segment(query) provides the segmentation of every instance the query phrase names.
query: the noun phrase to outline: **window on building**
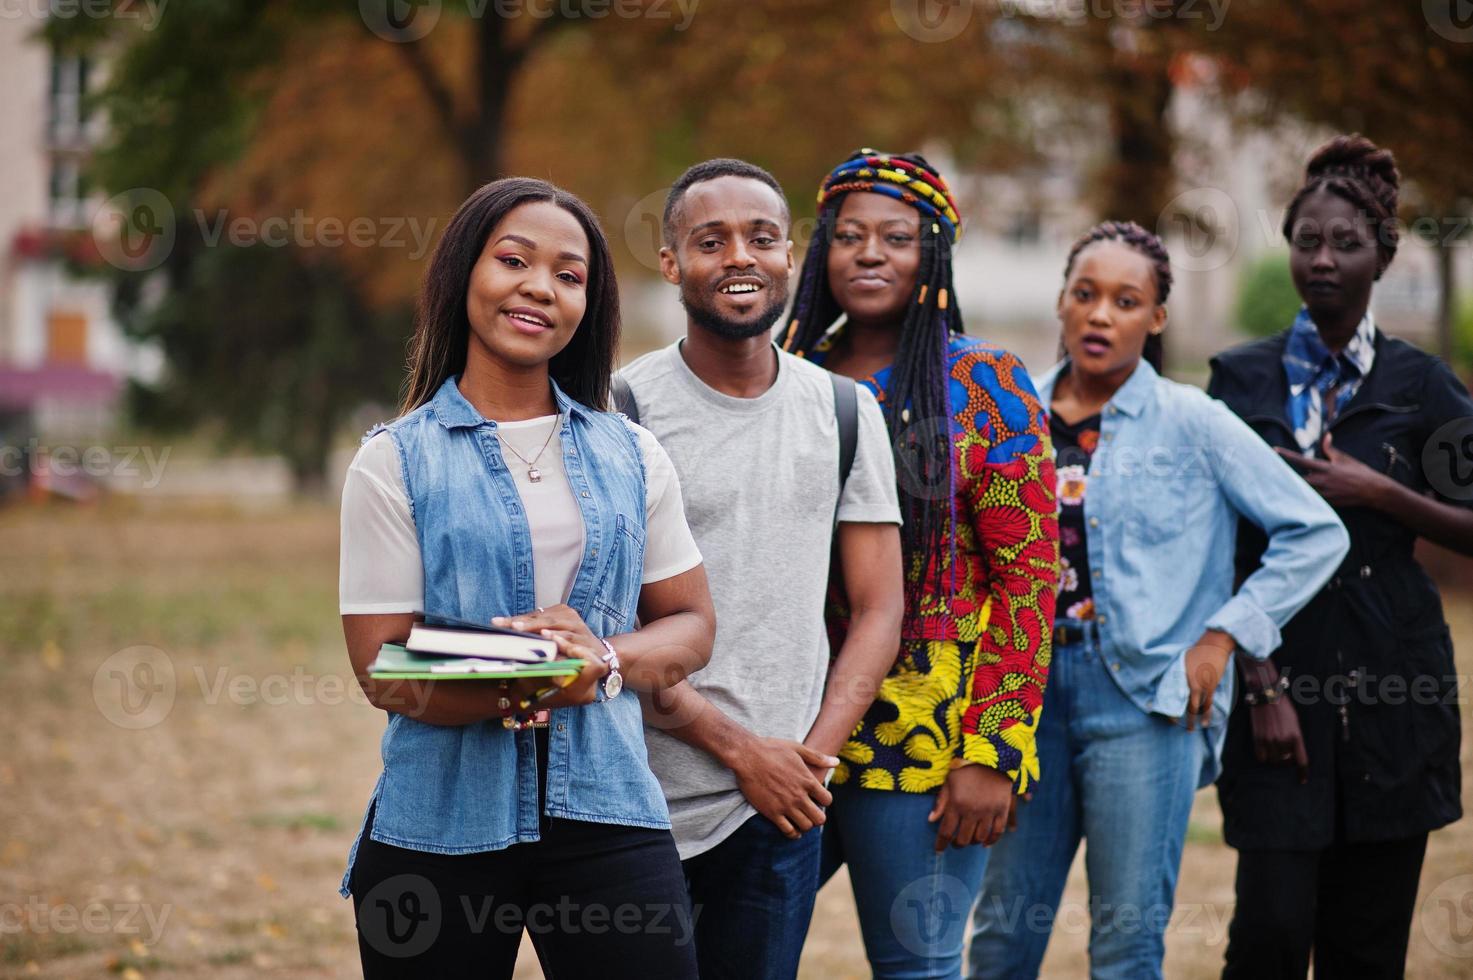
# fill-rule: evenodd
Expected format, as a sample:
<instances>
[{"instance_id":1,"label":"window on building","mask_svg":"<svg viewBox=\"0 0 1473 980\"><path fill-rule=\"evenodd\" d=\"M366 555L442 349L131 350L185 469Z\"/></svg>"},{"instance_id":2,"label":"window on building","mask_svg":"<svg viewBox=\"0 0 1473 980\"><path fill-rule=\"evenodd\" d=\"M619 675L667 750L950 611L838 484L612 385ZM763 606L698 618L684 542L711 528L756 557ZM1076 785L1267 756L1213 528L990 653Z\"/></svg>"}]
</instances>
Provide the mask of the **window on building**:
<instances>
[{"instance_id":1,"label":"window on building","mask_svg":"<svg viewBox=\"0 0 1473 980\"><path fill-rule=\"evenodd\" d=\"M49 197L51 222L58 227L79 227L85 223L85 202L87 191L82 172L88 141L88 124L89 110L86 98L92 68L88 58L53 52L49 93L48 126L50 161Z\"/></svg>"}]
</instances>

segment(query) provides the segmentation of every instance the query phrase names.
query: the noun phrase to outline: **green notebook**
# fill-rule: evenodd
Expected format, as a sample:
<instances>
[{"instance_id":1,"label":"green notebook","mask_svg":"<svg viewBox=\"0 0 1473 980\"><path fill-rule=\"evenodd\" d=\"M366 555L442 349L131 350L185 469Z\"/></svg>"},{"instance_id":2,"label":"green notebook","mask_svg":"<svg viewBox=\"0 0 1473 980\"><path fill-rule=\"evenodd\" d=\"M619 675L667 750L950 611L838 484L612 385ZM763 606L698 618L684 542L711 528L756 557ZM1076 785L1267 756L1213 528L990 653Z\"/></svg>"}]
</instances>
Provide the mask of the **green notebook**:
<instances>
[{"instance_id":1,"label":"green notebook","mask_svg":"<svg viewBox=\"0 0 1473 980\"><path fill-rule=\"evenodd\" d=\"M370 678L385 680L413 679L420 680L470 679L491 680L569 676L578 674L585 664L584 660L571 658L542 663L529 663L471 658L460 656L440 656L415 653L398 644L384 643L376 659L369 667Z\"/></svg>"}]
</instances>

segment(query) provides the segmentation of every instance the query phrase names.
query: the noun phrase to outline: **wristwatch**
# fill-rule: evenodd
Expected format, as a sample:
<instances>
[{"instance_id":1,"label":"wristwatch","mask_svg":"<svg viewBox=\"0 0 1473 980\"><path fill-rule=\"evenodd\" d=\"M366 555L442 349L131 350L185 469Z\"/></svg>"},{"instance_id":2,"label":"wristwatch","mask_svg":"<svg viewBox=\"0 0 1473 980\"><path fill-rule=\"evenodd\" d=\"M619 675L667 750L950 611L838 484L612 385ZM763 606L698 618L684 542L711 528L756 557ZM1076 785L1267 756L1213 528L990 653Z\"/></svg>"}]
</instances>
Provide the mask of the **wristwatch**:
<instances>
[{"instance_id":1,"label":"wristwatch","mask_svg":"<svg viewBox=\"0 0 1473 980\"><path fill-rule=\"evenodd\" d=\"M610 642L606 639L600 639L607 652L601 659L608 668L608 672L599 682L606 699L612 699L618 696L623 687L623 681L618 654Z\"/></svg>"}]
</instances>

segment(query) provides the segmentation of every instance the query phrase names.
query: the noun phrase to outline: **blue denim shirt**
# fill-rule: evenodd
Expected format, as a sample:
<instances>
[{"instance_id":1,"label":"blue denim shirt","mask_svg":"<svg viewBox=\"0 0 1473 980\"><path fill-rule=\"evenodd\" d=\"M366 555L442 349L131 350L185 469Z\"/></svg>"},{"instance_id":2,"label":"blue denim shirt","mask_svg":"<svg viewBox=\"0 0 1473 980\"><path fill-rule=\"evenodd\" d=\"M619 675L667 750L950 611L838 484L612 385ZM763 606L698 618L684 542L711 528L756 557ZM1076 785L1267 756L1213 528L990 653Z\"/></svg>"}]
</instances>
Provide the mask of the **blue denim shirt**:
<instances>
[{"instance_id":1,"label":"blue denim shirt","mask_svg":"<svg viewBox=\"0 0 1473 980\"><path fill-rule=\"evenodd\" d=\"M1104 407L1098 447L1090 460L1085 508L1087 549L1102 655L1120 688L1140 710L1178 718L1185 714L1190 694L1185 669L1186 653L1207 628L1231 633L1241 650L1258 659L1266 658L1281 644L1280 629L1314 596L1335 571L1349 548L1349 537L1332 508L1228 408L1196 388L1166 380L1144 360ZM1216 779L1236 673L1229 666L1214 696L1213 717L1206 733L1210 748L1199 785ZM1234 593L1235 544L1239 516L1262 528L1270 540L1261 564ZM1046 407L1067 361L1055 366L1036 385Z\"/></svg>"},{"instance_id":2,"label":"blue denim shirt","mask_svg":"<svg viewBox=\"0 0 1473 980\"><path fill-rule=\"evenodd\" d=\"M387 429L397 448L422 554L426 610L478 622L535 608L531 537L518 491L502 456L495 422L484 419L461 394L452 376L428 403L368 435ZM368 807L375 812L372 839L404 848L448 854L494 850L540 839L534 733L507 731L498 719L461 726L435 726L392 712L380 745L384 767ZM597 412L573 401L553 385L561 422L563 464L584 522L584 554L568 602L600 637L633 629L642 575L646 511L643 463L637 438L620 416ZM545 813L568 819L653 828L670 827L664 796L648 766L639 699L631 694L608 701L601 696L594 704L551 711ZM345 898L359 841L354 841L341 888Z\"/></svg>"}]
</instances>

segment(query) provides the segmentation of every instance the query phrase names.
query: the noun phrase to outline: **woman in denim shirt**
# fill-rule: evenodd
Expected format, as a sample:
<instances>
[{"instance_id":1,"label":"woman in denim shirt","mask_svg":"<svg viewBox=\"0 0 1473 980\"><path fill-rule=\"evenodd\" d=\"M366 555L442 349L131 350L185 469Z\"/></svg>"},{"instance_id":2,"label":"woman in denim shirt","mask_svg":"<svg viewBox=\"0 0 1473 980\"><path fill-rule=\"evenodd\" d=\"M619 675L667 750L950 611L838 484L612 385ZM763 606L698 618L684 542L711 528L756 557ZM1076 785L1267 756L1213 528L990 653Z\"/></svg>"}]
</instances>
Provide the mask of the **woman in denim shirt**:
<instances>
[{"instance_id":1,"label":"woman in denim shirt","mask_svg":"<svg viewBox=\"0 0 1473 980\"><path fill-rule=\"evenodd\" d=\"M647 765L638 697L619 688L651 691L674 684L708 659L715 621L701 560L686 525L673 467L650 435L621 416L605 413L619 330L618 298L608 246L596 219L580 200L544 182L518 178L489 183L471 196L453 217L425 275L402 417L371 431L349 471L343 497L340 602L349 656L371 704L389 713L378 780L342 886L354 899L365 976L511 976L524 927L549 974L685 978L696 970L683 879L661 791ZM542 632L588 665L574 681L536 706L530 687L482 682L374 682L366 672L382 642L404 640L418 612Z\"/></svg>"},{"instance_id":2,"label":"woman in denim shirt","mask_svg":"<svg viewBox=\"0 0 1473 980\"><path fill-rule=\"evenodd\" d=\"M976 914L971 952L972 977L1031 977L1038 972L1070 865L1081 838L1087 839L1093 978L1160 978L1164 942L1194 791L1215 779L1233 673L1224 671L1234 650L1263 659L1279 644L1279 629L1311 598L1347 550L1347 534L1331 509L1237 417L1198 389L1165 380L1144 354L1158 351L1172 273L1161 241L1135 224L1110 222L1090 230L1070 251L1058 306L1067 356L1037 386L1052 413L1061 509L1061 593L1050 676L1037 738L1041 778L1031 801L1018 806L1017 829L995 844ZM1262 528L1269 542L1262 566L1234 591L1234 542L1239 516Z\"/></svg>"}]
</instances>

